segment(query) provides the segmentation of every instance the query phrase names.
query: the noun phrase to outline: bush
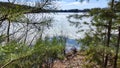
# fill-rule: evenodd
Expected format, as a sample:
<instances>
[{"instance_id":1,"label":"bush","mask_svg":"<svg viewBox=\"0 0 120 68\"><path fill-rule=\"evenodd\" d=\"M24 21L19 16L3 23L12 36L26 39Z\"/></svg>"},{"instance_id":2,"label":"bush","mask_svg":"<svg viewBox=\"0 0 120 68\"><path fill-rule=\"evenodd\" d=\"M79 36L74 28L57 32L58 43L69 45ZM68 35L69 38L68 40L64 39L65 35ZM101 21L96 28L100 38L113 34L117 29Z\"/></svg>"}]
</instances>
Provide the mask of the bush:
<instances>
[{"instance_id":1,"label":"bush","mask_svg":"<svg viewBox=\"0 0 120 68\"><path fill-rule=\"evenodd\" d=\"M12 42L4 46L0 46L0 66L4 68L4 67L13 68L27 68L36 67L34 68L38 67L41 68L43 67L48 68L52 68L53 64L56 59L62 59L64 58L63 51L64 49L62 48L64 48L59 41L59 39L53 39L51 40L47 38L44 40L39 39L34 46L31 47L20 43Z\"/></svg>"}]
</instances>

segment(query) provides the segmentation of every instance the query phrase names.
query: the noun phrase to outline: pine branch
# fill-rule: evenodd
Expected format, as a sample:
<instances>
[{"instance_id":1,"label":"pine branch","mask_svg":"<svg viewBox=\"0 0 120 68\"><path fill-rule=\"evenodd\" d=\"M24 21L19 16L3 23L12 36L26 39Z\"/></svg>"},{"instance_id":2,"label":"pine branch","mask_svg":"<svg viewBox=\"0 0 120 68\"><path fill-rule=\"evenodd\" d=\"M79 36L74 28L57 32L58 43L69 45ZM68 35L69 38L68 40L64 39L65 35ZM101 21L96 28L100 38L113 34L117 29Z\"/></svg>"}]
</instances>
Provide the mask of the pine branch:
<instances>
[{"instance_id":1,"label":"pine branch","mask_svg":"<svg viewBox=\"0 0 120 68\"><path fill-rule=\"evenodd\" d=\"M12 63L19 60L23 59L31 55L30 53L29 55L23 56L13 60L11 60L7 63L5 65L1 66L1 68L5 68L6 67Z\"/></svg>"}]
</instances>

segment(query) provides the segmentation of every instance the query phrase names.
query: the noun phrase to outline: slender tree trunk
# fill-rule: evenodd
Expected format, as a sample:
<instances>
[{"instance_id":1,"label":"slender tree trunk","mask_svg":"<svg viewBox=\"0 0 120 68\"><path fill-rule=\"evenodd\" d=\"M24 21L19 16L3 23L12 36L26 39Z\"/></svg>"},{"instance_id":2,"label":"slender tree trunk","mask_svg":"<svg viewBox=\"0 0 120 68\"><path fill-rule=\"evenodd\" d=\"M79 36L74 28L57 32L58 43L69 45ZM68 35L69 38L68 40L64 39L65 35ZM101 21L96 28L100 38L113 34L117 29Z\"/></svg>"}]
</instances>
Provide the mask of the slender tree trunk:
<instances>
[{"instance_id":1,"label":"slender tree trunk","mask_svg":"<svg viewBox=\"0 0 120 68\"><path fill-rule=\"evenodd\" d=\"M28 28L28 23L27 23L25 35L24 44L26 43L28 32L29 31Z\"/></svg>"},{"instance_id":2,"label":"slender tree trunk","mask_svg":"<svg viewBox=\"0 0 120 68\"><path fill-rule=\"evenodd\" d=\"M109 21L108 26L108 31L107 38L107 42L106 46L109 47L111 34L111 30L112 22L112 17ZM108 60L109 56L108 58L109 54L106 54L104 64L104 68L107 68ZM110 8L113 12L114 0L111 0L111 6Z\"/></svg>"},{"instance_id":3,"label":"slender tree trunk","mask_svg":"<svg viewBox=\"0 0 120 68\"><path fill-rule=\"evenodd\" d=\"M119 26L119 31L117 44L116 48L116 52L114 62L114 68L117 68L117 62L119 50L120 38L120 28Z\"/></svg>"},{"instance_id":4,"label":"slender tree trunk","mask_svg":"<svg viewBox=\"0 0 120 68\"><path fill-rule=\"evenodd\" d=\"M108 31L107 38L107 42L106 46L109 47L111 34L111 26L112 20L109 21ZM109 54L107 53L105 57L104 66L104 68L107 68L108 60L109 56L108 58Z\"/></svg>"},{"instance_id":5,"label":"slender tree trunk","mask_svg":"<svg viewBox=\"0 0 120 68\"><path fill-rule=\"evenodd\" d=\"M7 33L7 43L9 43L10 39L10 20L8 20L8 24Z\"/></svg>"},{"instance_id":6,"label":"slender tree trunk","mask_svg":"<svg viewBox=\"0 0 120 68\"><path fill-rule=\"evenodd\" d=\"M107 28L105 28L105 35L103 40L104 40L103 46L104 45L105 47L107 40L106 41L107 38ZM102 62L102 67L104 67L105 57L105 49L103 49L103 53ZM107 25L107 24L106 23L106 25Z\"/></svg>"},{"instance_id":7,"label":"slender tree trunk","mask_svg":"<svg viewBox=\"0 0 120 68\"><path fill-rule=\"evenodd\" d=\"M42 26L41 29L40 39L42 39L43 34L44 30L44 26Z\"/></svg>"}]
</instances>

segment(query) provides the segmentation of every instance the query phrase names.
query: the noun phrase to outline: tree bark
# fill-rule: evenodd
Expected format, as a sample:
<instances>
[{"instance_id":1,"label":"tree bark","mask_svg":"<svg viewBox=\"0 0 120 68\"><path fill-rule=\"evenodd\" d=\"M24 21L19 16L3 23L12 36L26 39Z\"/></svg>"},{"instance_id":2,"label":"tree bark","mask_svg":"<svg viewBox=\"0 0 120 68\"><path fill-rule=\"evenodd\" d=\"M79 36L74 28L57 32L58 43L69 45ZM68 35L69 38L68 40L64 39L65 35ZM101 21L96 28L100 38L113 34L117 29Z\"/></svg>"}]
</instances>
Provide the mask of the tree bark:
<instances>
[{"instance_id":1,"label":"tree bark","mask_svg":"<svg viewBox=\"0 0 120 68\"><path fill-rule=\"evenodd\" d=\"M28 35L28 30L29 32L28 27L28 22L25 24L27 24L25 34L24 44L26 44L27 37Z\"/></svg>"},{"instance_id":2,"label":"tree bark","mask_svg":"<svg viewBox=\"0 0 120 68\"><path fill-rule=\"evenodd\" d=\"M7 43L9 43L10 39L10 20L8 20L8 24L7 33Z\"/></svg>"},{"instance_id":3,"label":"tree bark","mask_svg":"<svg viewBox=\"0 0 120 68\"><path fill-rule=\"evenodd\" d=\"M111 30L112 22L112 17L109 21L108 26L108 31L107 38L107 42L106 46L109 47L111 34ZM106 54L104 64L104 68L107 68L108 60L109 56L108 58L109 54ZM110 8L113 12L114 0L111 0L111 6Z\"/></svg>"},{"instance_id":4,"label":"tree bark","mask_svg":"<svg viewBox=\"0 0 120 68\"><path fill-rule=\"evenodd\" d=\"M119 47L120 41L120 26L118 30L119 31L117 44L116 48L116 52L114 62L114 68L117 68L117 62L119 50L120 45Z\"/></svg>"}]
</instances>

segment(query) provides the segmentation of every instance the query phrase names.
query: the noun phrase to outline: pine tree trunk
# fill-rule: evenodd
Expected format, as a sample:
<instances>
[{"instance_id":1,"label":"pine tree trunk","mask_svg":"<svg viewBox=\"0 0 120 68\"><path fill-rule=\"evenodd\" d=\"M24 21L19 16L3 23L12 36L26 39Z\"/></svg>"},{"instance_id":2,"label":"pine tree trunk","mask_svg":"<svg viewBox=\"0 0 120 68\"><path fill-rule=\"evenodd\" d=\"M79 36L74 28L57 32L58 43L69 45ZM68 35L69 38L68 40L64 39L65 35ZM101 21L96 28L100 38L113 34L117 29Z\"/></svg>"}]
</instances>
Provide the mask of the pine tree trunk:
<instances>
[{"instance_id":1,"label":"pine tree trunk","mask_svg":"<svg viewBox=\"0 0 120 68\"><path fill-rule=\"evenodd\" d=\"M8 24L7 33L7 43L9 43L10 39L10 20L8 20Z\"/></svg>"},{"instance_id":2,"label":"pine tree trunk","mask_svg":"<svg viewBox=\"0 0 120 68\"><path fill-rule=\"evenodd\" d=\"M111 30L112 22L112 17L109 21L108 26L108 31L107 38L107 42L106 46L109 47L111 34ZM108 60L109 56L108 58L109 54L106 54L104 64L104 68L107 68ZM114 0L111 0L111 6L110 8L113 12Z\"/></svg>"},{"instance_id":3,"label":"pine tree trunk","mask_svg":"<svg viewBox=\"0 0 120 68\"><path fill-rule=\"evenodd\" d=\"M117 68L117 62L119 50L120 38L120 26L119 29L118 40L116 48L116 52L114 62L114 68Z\"/></svg>"},{"instance_id":4,"label":"pine tree trunk","mask_svg":"<svg viewBox=\"0 0 120 68\"><path fill-rule=\"evenodd\" d=\"M28 35L28 30L29 32L28 27L28 21L27 23L25 35L24 44L26 44L27 37Z\"/></svg>"}]
</instances>

